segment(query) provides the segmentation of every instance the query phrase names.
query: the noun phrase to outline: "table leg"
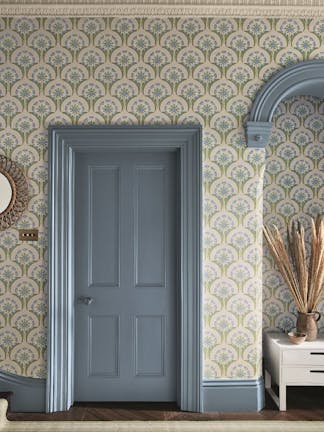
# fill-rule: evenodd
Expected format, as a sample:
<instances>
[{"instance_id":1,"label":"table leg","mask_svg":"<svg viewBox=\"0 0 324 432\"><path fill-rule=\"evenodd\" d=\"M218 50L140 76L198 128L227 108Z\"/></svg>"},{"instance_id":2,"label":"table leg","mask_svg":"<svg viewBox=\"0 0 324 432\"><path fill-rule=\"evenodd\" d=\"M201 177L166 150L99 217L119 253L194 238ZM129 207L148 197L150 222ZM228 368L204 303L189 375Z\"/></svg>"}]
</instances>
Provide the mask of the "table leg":
<instances>
[{"instance_id":1,"label":"table leg","mask_svg":"<svg viewBox=\"0 0 324 432\"><path fill-rule=\"evenodd\" d=\"M280 385L279 388L279 410L282 411L286 411L286 385Z\"/></svg>"},{"instance_id":2,"label":"table leg","mask_svg":"<svg viewBox=\"0 0 324 432\"><path fill-rule=\"evenodd\" d=\"M280 401L286 399L280 399L279 401L279 398L275 393L271 386L271 380L272 382L271 375L265 368L265 389L278 407L281 411L280 405Z\"/></svg>"},{"instance_id":3,"label":"table leg","mask_svg":"<svg viewBox=\"0 0 324 432\"><path fill-rule=\"evenodd\" d=\"M271 388L271 376L269 372L265 369L265 387L266 389Z\"/></svg>"}]
</instances>

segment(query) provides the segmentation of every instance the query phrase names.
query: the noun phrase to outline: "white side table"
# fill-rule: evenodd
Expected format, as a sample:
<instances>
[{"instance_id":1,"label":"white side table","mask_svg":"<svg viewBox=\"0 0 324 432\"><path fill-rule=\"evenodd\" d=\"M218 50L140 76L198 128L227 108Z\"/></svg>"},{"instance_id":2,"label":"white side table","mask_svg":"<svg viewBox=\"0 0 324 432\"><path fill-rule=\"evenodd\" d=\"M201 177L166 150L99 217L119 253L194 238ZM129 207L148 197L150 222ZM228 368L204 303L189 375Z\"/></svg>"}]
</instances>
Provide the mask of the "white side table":
<instances>
[{"instance_id":1,"label":"white side table","mask_svg":"<svg viewBox=\"0 0 324 432\"><path fill-rule=\"evenodd\" d=\"M264 342L263 347L264 355L265 377L265 387L266 389L281 411L286 411L286 386L324 386L324 339L321 335L316 341L310 342L306 341L299 345L294 344L289 341L287 334L283 333L266 332L264 335ZM272 379L279 387L279 398L274 392L271 387Z\"/></svg>"}]
</instances>

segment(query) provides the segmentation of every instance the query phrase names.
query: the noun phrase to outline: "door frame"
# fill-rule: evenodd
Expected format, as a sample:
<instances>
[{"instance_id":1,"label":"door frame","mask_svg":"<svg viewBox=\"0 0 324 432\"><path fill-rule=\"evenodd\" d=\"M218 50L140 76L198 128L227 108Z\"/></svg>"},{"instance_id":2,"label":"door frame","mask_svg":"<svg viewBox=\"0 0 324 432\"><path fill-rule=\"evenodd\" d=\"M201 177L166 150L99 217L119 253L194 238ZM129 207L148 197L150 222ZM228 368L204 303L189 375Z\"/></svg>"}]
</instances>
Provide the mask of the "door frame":
<instances>
[{"instance_id":1,"label":"door frame","mask_svg":"<svg viewBox=\"0 0 324 432\"><path fill-rule=\"evenodd\" d=\"M180 266L180 339L179 343L180 357L180 370L178 374L179 388L179 405L182 410L198 412L202 411L202 372L201 255L201 210L202 190L201 173L202 169L201 154L201 126L53 126L49 129L48 236L49 245L48 314L46 412L67 411L74 402L74 243L75 233L74 223L75 191L75 154L79 152L110 150L140 150L179 151L179 182L180 198L179 202Z\"/></svg>"}]
</instances>

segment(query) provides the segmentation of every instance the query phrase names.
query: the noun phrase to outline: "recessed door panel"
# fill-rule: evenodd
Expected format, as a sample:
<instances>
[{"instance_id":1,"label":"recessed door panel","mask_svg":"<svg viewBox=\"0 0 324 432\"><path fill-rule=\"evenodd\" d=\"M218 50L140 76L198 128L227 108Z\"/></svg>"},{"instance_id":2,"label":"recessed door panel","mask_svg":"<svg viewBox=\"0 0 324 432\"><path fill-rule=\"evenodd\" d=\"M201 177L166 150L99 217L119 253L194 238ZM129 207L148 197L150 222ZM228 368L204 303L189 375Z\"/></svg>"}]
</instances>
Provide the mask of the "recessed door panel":
<instances>
[{"instance_id":1,"label":"recessed door panel","mask_svg":"<svg viewBox=\"0 0 324 432\"><path fill-rule=\"evenodd\" d=\"M89 206L88 210L89 214L88 222L89 248L89 285L93 286L114 287L119 286L119 255L120 257L119 244L119 168L114 166L89 166Z\"/></svg>"},{"instance_id":2,"label":"recessed door panel","mask_svg":"<svg viewBox=\"0 0 324 432\"><path fill-rule=\"evenodd\" d=\"M177 277L177 248L176 233L177 215L176 152L138 152L110 151L78 154L75 161L76 177L76 202L75 227L76 231L75 278L75 344L75 401L175 401L177 397Z\"/></svg>"},{"instance_id":3,"label":"recessed door panel","mask_svg":"<svg viewBox=\"0 0 324 432\"><path fill-rule=\"evenodd\" d=\"M119 372L119 316L110 315L90 315L88 322L88 332L89 342L88 344L89 376L104 377L117 377Z\"/></svg>"},{"instance_id":4,"label":"recessed door panel","mask_svg":"<svg viewBox=\"0 0 324 432\"><path fill-rule=\"evenodd\" d=\"M141 167L136 167L135 176L135 183L136 187L135 196L135 255L136 287L163 287L165 278L165 212L167 204L165 192L165 170L163 166L145 166Z\"/></svg>"},{"instance_id":5,"label":"recessed door panel","mask_svg":"<svg viewBox=\"0 0 324 432\"><path fill-rule=\"evenodd\" d=\"M137 316L135 319L135 372L136 376L160 376L160 377L164 376L165 350L165 316Z\"/></svg>"}]
</instances>

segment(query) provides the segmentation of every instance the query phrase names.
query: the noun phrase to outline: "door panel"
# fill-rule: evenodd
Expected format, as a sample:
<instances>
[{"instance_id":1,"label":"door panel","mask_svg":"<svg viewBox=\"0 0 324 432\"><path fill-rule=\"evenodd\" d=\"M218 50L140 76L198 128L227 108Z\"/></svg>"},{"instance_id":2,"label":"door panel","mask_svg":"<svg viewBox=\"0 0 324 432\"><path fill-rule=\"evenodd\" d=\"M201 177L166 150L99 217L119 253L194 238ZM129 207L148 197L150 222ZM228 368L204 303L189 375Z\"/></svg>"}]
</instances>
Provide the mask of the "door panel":
<instances>
[{"instance_id":1,"label":"door panel","mask_svg":"<svg viewBox=\"0 0 324 432\"><path fill-rule=\"evenodd\" d=\"M89 229L88 233L89 237L89 286L115 287L119 285L119 258L120 254L119 235L119 168L109 166L105 167L97 166L89 168L89 198L90 202L89 211ZM105 185L105 193L102 193L102 185ZM96 211L99 207L101 211Z\"/></svg>"},{"instance_id":2,"label":"door panel","mask_svg":"<svg viewBox=\"0 0 324 432\"><path fill-rule=\"evenodd\" d=\"M144 167L137 167L135 173L135 255L136 287L163 287L165 284L165 216L164 211L165 201L160 198L165 196L164 186L165 182L165 171L163 167Z\"/></svg>"},{"instance_id":3,"label":"door panel","mask_svg":"<svg viewBox=\"0 0 324 432\"><path fill-rule=\"evenodd\" d=\"M177 289L176 265L177 255L176 228L177 215L176 208L176 152L122 152L112 151L98 153L79 153L76 158L76 254L75 261L76 299L85 296L94 300L89 304L81 303L76 300L75 346L75 401L176 401L177 339L176 323Z\"/></svg>"},{"instance_id":4,"label":"door panel","mask_svg":"<svg viewBox=\"0 0 324 432\"><path fill-rule=\"evenodd\" d=\"M165 356L165 316L158 315L156 316L135 316L135 372L136 376L158 376L163 377L165 372L164 370Z\"/></svg>"},{"instance_id":5,"label":"door panel","mask_svg":"<svg viewBox=\"0 0 324 432\"><path fill-rule=\"evenodd\" d=\"M119 316L113 315L91 315L88 320L88 333L89 337L88 350L89 372L89 376L106 377L117 377L119 373Z\"/></svg>"}]
</instances>

